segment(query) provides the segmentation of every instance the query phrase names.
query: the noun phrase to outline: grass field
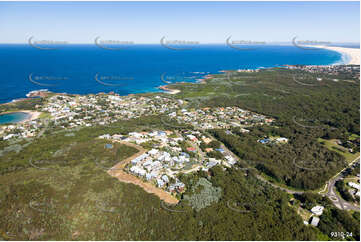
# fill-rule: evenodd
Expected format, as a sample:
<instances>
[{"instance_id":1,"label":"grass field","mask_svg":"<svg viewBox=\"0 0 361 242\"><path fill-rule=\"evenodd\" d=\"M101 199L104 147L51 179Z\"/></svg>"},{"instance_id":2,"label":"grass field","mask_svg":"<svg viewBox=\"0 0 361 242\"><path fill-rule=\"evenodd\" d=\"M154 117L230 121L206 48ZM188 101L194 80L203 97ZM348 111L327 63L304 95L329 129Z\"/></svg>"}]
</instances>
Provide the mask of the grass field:
<instances>
[{"instance_id":1,"label":"grass field","mask_svg":"<svg viewBox=\"0 0 361 242\"><path fill-rule=\"evenodd\" d=\"M320 138L318 138L318 142L322 143L326 147L330 150L334 151L338 153L344 157L348 163L352 162L354 160L361 155L360 154L359 152L358 152L354 154L350 153L347 149L337 144L332 140L328 140Z\"/></svg>"}]
</instances>

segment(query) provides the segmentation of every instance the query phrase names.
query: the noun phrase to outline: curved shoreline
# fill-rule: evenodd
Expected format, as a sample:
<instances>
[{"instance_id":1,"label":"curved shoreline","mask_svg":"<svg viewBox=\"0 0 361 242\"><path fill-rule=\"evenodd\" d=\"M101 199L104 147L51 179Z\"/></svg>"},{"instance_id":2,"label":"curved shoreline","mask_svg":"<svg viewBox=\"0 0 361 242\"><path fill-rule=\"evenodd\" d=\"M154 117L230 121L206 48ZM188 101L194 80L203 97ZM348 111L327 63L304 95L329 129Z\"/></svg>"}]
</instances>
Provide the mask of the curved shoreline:
<instances>
[{"instance_id":1,"label":"curved shoreline","mask_svg":"<svg viewBox=\"0 0 361 242\"><path fill-rule=\"evenodd\" d=\"M355 48L341 47L329 46L317 45L313 45L309 47L311 47L324 49L338 52L339 53L343 56L344 56L348 57L345 63L343 64L348 65L360 65L360 48Z\"/></svg>"},{"instance_id":2,"label":"curved shoreline","mask_svg":"<svg viewBox=\"0 0 361 242\"><path fill-rule=\"evenodd\" d=\"M341 62L336 62L327 66L338 65L360 65L360 48L338 47L318 45L304 45L302 46L324 49L337 52L341 54L342 58ZM168 85L163 85L156 88L165 91L165 93L172 94L172 95L177 94L182 90L169 88L170 84ZM0 103L0 105L5 105L31 99L32 97L39 96L43 96L38 94L39 95L33 95L30 97L15 99L9 102ZM197 83L206 83L208 79L217 73L213 74L209 74L205 75L202 79L197 79ZM36 93L40 93L44 92L51 93L53 92L46 90L35 90L25 95L27 96L33 92ZM146 90L146 92L135 93L127 94L129 95L136 94L140 94L153 93ZM30 121L31 120L38 118L34 113L35 117L31 117ZM217 71L221 73L227 72L223 70ZM278 66L268 67L269 68L274 68ZM87 94L79 94L82 95L89 95ZM66 92L61 94L67 94ZM31 112L26 110L25 112ZM255 69L260 69L259 67ZM77 95L76 93L72 95ZM346 57L346 61L345 58L343 58ZM181 83L183 82L178 82ZM73 94L68 94L71 95Z\"/></svg>"},{"instance_id":3,"label":"curved shoreline","mask_svg":"<svg viewBox=\"0 0 361 242\"><path fill-rule=\"evenodd\" d=\"M163 85L165 86L160 86L157 88L165 91L167 92L165 93L172 94L179 94L177 93L182 92L178 89L172 89L167 86L169 85Z\"/></svg>"},{"instance_id":4,"label":"curved shoreline","mask_svg":"<svg viewBox=\"0 0 361 242\"><path fill-rule=\"evenodd\" d=\"M16 113L24 113L28 114L28 117L23 120L16 122L14 122L14 124L17 123L22 123L33 120L38 119L41 114L41 112L28 110L19 110L15 111L9 111L1 113L0 114L1 115Z\"/></svg>"}]
</instances>

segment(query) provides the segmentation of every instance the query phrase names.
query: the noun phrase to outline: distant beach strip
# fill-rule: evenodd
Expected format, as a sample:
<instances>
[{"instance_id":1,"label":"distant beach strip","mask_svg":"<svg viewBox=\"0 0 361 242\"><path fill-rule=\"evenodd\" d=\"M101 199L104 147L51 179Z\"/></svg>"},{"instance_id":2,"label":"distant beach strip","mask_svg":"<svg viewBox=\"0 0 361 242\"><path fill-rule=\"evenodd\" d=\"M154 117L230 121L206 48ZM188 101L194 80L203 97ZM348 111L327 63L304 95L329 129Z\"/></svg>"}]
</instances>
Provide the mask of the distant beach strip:
<instances>
[{"instance_id":1,"label":"distant beach strip","mask_svg":"<svg viewBox=\"0 0 361 242\"><path fill-rule=\"evenodd\" d=\"M318 48L325 49L338 52L342 54L345 58L344 59L345 63L344 64L356 65L360 65L360 48L349 48L343 47L329 46L313 45L312 47Z\"/></svg>"}]
</instances>

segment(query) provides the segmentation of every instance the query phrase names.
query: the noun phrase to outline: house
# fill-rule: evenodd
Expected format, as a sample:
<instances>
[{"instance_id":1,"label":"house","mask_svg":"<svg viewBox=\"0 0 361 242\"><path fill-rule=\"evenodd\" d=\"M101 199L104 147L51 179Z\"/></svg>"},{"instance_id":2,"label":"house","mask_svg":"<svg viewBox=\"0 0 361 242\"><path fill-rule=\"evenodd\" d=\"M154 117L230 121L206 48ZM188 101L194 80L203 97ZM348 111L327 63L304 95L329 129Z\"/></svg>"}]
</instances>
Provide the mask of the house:
<instances>
[{"instance_id":1,"label":"house","mask_svg":"<svg viewBox=\"0 0 361 242\"><path fill-rule=\"evenodd\" d=\"M319 216L322 215L324 208L323 206L318 205L314 207L311 209L312 214L313 212L314 214Z\"/></svg>"},{"instance_id":2,"label":"house","mask_svg":"<svg viewBox=\"0 0 361 242\"><path fill-rule=\"evenodd\" d=\"M158 153L158 150L157 149L153 149L147 152L149 153L147 154L154 155Z\"/></svg>"},{"instance_id":3,"label":"house","mask_svg":"<svg viewBox=\"0 0 361 242\"><path fill-rule=\"evenodd\" d=\"M360 190L360 184L355 183L353 182L349 182L348 184L349 186L354 188L358 190Z\"/></svg>"},{"instance_id":4,"label":"house","mask_svg":"<svg viewBox=\"0 0 361 242\"><path fill-rule=\"evenodd\" d=\"M150 173L146 173L146 180L148 180L148 181L152 179L153 178L151 174Z\"/></svg>"},{"instance_id":5,"label":"house","mask_svg":"<svg viewBox=\"0 0 361 242\"><path fill-rule=\"evenodd\" d=\"M193 147L189 147L188 146L187 151L191 152L195 152L196 150L197 149Z\"/></svg>"},{"instance_id":6,"label":"house","mask_svg":"<svg viewBox=\"0 0 361 242\"><path fill-rule=\"evenodd\" d=\"M98 137L101 139L110 139L111 138L110 134L105 134Z\"/></svg>"},{"instance_id":7,"label":"house","mask_svg":"<svg viewBox=\"0 0 361 242\"><path fill-rule=\"evenodd\" d=\"M213 160L211 162L211 160L206 164L207 168L211 168L217 165L219 163L217 161Z\"/></svg>"},{"instance_id":8,"label":"house","mask_svg":"<svg viewBox=\"0 0 361 242\"><path fill-rule=\"evenodd\" d=\"M206 137L202 138L203 142L205 142L207 144L211 142L212 140L209 138Z\"/></svg>"},{"instance_id":9,"label":"house","mask_svg":"<svg viewBox=\"0 0 361 242\"><path fill-rule=\"evenodd\" d=\"M270 142L270 139L262 139L257 142L260 142L262 144L266 144Z\"/></svg>"},{"instance_id":10,"label":"house","mask_svg":"<svg viewBox=\"0 0 361 242\"><path fill-rule=\"evenodd\" d=\"M223 153L224 153L224 149L220 148L216 149L215 150L220 152Z\"/></svg>"},{"instance_id":11,"label":"house","mask_svg":"<svg viewBox=\"0 0 361 242\"><path fill-rule=\"evenodd\" d=\"M112 136L113 138L113 139L117 140L121 140L125 138L121 135L116 134Z\"/></svg>"},{"instance_id":12,"label":"house","mask_svg":"<svg viewBox=\"0 0 361 242\"><path fill-rule=\"evenodd\" d=\"M277 138L276 141L279 142L287 143L288 141L288 139L283 137L279 137L281 138Z\"/></svg>"},{"instance_id":13,"label":"house","mask_svg":"<svg viewBox=\"0 0 361 242\"><path fill-rule=\"evenodd\" d=\"M187 153L183 152L180 153L181 156L189 157L191 156Z\"/></svg>"},{"instance_id":14,"label":"house","mask_svg":"<svg viewBox=\"0 0 361 242\"><path fill-rule=\"evenodd\" d=\"M241 128L240 131L242 133L249 133L251 131L243 128Z\"/></svg>"},{"instance_id":15,"label":"house","mask_svg":"<svg viewBox=\"0 0 361 242\"><path fill-rule=\"evenodd\" d=\"M166 136L167 135L166 132L162 131L158 131L158 136Z\"/></svg>"},{"instance_id":16,"label":"house","mask_svg":"<svg viewBox=\"0 0 361 242\"><path fill-rule=\"evenodd\" d=\"M135 174L142 176L145 176L146 175L146 171L143 169L136 166L134 166L130 168L130 171L134 173Z\"/></svg>"},{"instance_id":17,"label":"house","mask_svg":"<svg viewBox=\"0 0 361 242\"><path fill-rule=\"evenodd\" d=\"M194 135L191 134L189 135L186 136L191 140L194 141L194 142L198 140Z\"/></svg>"},{"instance_id":18,"label":"house","mask_svg":"<svg viewBox=\"0 0 361 242\"><path fill-rule=\"evenodd\" d=\"M157 177L159 175L159 171L157 170L152 170L152 172L150 173L153 178Z\"/></svg>"},{"instance_id":19,"label":"house","mask_svg":"<svg viewBox=\"0 0 361 242\"><path fill-rule=\"evenodd\" d=\"M180 192L184 191L185 185L185 184L179 181L177 181L174 185L178 191L179 192Z\"/></svg>"},{"instance_id":20,"label":"house","mask_svg":"<svg viewBox=\"0 0 361 242\"><path fill-rule=\"evenodd\" d=\"M313 216L311 221L311 225L316 227L318 224L320 220L318 217L314 216Z\"/></svg>"},{"instance_id":21,"label":"house","mask_svg":"<svg viewBox=\"0 0 361 242\"><path fill-rule=\"evenodd\" d=\"M205 150L207 153L213 151L213 148L206 148Z\"/></svg>"},{"instance_id":22,"label":"house","mask_svg":"<svg viewBox=\"0 0 361 242\"><path fill-rule=\"evenodd\" d=\"M136 138L140 138L144 136L143 135L139 133L135 132L132 132L128 134L130 135L128 136L132 136Z\"/></svg>"},{"instance_id":23,"label":"house","mask_svg":"<svg viewBox=\"0 0 361 242\"><path fill-rule=\"evenodd\" d=\"M148 155L147 154L143 154L135 158L131 161L132 164L136 164L144 159L148 157Z\"/></svg>"},{"instance_id":24,"label":"house","mask_svg":"<svg viewBox=\"0 0 361 242\"><path fill-rule=\"evenodd\" d=\"M158 178L157 181L158 188L159 187L163 187L165 184L163 180Z\"/></svg>"},{"instance_id":25,"label":"house","mask_svg":"<svg viewBox=\"0 0 361 242\"><path fill-rule=\"evenodd\" d=\"M164 175L161 177L164 182L167 183L169 182L169 179L167 175Z\"/></svg>"},{"instance_id":26,"label":"house","mask_svg":"<svg viewBox=\"0 0 361 242\"><path fill-rule=\"evenodd\" d=\"M233 165L237 162L235 160L232 156L228 155L229 156L225 156L225 157L229 164Z\"/></svg>"}]
</instances>

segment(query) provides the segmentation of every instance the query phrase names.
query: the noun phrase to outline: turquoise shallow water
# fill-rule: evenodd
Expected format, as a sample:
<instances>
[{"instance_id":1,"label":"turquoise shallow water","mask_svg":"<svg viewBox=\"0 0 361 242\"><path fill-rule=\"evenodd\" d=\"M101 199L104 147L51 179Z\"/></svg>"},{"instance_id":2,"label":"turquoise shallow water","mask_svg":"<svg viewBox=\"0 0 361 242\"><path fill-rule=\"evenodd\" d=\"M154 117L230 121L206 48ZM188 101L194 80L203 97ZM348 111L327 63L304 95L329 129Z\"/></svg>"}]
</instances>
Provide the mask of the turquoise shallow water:
<instances>
[{"instance_id":1,"label":"turquoise shallow water","mask_svg":"<svg viewBox=\"0 0 361 242\"><path fill-rule=\"evenodd\" d=\"M26 119L30 116L28 113L20 112L13 112L15 113L1 114L0 117L0 124L13 123L21 122L22 121Z\"/></svg>"},{"instance_id":2,"label":"turquoise shallow water","mask_svg":"<svg viewBox=\"0 0 361 242\"><path fill-rule=\"evenodd\" d=\"M61 46L53 50L43 50L34 48L28 45L12 45L0 44L0 103L10 102L14 99L23 98L30 91L41 89L49 89L49 91L76 94L84 94L114 91L122 95L133 93L152 92L159 91L158 86L170 83L184 81L193 82L207 74L214 74L222 70L249 69L273 67L288 64L326 65L343 62L342 55L336 52L322 49L306 50L291 45L287 46L272 45L258 46L254 49L234 49L224 45L205 45L195 46L190 49L182 50L174 50L165 48L159 45L135 45L119 50L106 50L93 45L75 45Z\"/></svg>"}]
</instances>

